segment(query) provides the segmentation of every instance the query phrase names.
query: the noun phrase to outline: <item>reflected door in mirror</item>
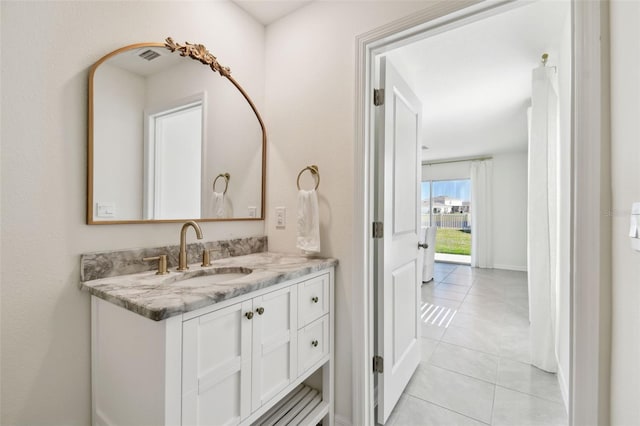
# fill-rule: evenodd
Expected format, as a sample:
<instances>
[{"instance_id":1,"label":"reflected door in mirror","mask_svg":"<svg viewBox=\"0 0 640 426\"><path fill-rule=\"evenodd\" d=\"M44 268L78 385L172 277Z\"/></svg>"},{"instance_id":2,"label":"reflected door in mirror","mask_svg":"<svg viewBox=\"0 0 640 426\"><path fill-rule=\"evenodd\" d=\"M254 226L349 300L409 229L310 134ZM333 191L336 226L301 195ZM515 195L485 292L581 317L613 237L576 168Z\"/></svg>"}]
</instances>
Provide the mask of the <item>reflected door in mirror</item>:
<instances>
[{"instance_id":1,"label":"reflected door in mirror","mask_svg":"<svg viewBox=\"0 0 640 426\"><path fill-rule=\"evenodd\" d=\"M145 161L148 166L145 171L145 189L144 193L145 211L144 219L174 219L202 217L201 204L201 170L203 143L202 115L203 111L202 99L194 103L189 103L147 115L146 119L148 131L145 140Z\"/></svg>"}]
</instances>

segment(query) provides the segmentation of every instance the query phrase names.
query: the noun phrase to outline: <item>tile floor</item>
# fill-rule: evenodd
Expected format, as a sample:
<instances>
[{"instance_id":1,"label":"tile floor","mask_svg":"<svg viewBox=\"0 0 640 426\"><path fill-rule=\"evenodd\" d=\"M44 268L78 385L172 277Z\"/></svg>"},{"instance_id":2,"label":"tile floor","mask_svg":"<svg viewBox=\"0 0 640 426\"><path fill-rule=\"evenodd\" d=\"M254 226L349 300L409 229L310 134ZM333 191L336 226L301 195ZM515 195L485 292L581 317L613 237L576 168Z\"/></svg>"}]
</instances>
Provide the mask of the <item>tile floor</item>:
<instances>
[{"instance_id":1,"label":"tile floor","mask_svg":"<svg viewBox=\"0 0 640 426\"><path fill-rule=\"evenodd\" d=\"M567 417L556 376L542 371L529 365L529 335L527 281L525 273L501 270L486 270L445 263L436 263L434 280L422 286L422 361L386 424L395 426L482 425L524 426L529 425L567 425Z\"/></svg>"}]
</instances>

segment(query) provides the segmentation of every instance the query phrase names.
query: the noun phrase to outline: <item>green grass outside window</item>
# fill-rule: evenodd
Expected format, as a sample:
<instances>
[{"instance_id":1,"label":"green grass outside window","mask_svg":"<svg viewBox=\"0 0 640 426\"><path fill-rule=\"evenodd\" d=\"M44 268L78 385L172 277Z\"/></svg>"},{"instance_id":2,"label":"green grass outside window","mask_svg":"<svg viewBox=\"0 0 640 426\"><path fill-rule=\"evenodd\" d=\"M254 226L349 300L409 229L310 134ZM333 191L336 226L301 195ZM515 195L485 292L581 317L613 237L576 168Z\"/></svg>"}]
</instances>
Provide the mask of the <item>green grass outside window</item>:
<instances>
[{"instance_id":1,"label":"green grass outside window","mask_svg":"<svg viewBox=\"0 0 640 426\"><path fill-rule=\"evenodd\" d=\"M438 228L436 235L436 253L464 255L470 255L471 251L471 234L458 229Z\"/></svg>"}]
</instances>

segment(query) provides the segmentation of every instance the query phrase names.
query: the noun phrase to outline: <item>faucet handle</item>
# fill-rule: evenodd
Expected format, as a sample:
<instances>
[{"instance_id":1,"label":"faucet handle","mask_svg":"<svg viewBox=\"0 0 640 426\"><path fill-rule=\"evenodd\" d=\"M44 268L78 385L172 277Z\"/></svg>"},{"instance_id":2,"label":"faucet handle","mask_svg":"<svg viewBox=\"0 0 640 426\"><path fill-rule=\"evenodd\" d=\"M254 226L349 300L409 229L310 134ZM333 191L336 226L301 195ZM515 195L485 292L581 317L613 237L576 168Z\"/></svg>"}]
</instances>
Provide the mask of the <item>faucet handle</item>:
<instances>
[{"instance_id":1,"label":"faucet handle","mask_svg":"<svg viewBox=\"0 0 640 426\"><path fill-rule=\"evenodd\" d=\"M205 249L207 248L203 249L202 258L202 262L201 266L204 267L212 266L211 261L211 253L220 252L221 252L221 249Z\"/></svg>"},{"instance_id":2,"label":"faucet handle","mask_svg":"<svg viewBox=\"0 0 640 426\"><path fill-rule=\"evenodd\" d=\"M143 261L158 261L158 269L156 273L156 275L165 275L169 273L168 269L167 268L167 256L168 255L164 254L159 256L143 258Z\"/></svg>"},{"instance_id":3,"label":"faucet handle","mask_svg":"<svg viewBox=\"0 0 640 426\"><path fill-rule=\"evenodd\" d=\"M207 267L211 266L209 249L208 251L206 248L204 248L202 254L202 262L201 266L203 267Z\"/></svg>"}]
</instances>

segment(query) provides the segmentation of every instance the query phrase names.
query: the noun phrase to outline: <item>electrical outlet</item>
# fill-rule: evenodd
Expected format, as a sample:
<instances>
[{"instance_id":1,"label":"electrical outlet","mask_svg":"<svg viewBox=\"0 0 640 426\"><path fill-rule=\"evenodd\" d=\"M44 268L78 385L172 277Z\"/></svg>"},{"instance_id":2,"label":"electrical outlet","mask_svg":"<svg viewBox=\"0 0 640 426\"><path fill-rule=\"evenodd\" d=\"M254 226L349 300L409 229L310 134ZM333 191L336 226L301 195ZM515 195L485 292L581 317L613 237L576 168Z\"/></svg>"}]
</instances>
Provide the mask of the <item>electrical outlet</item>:
<instances>
[{"instance_id":1,"label":"electrical outlet","mask_svg":"<svg viewBox=\"0 0 640 426\"><path fill-rule=\"evenodd\" d=\"M249 206L248 209L248 215L250 218L254 218L257 217L257 207L253 206Z\"/></svg>"},{"instance_id":2,"label":"electrical outlet","mask_svg":"<svg viewBox=\"0 0 640 426\"><path fill-rule=\"evenodd\" d=\"M276 207L276 228L282 228L282 229L286 227L286 207Z\"/></svg>"}]
</instances>

